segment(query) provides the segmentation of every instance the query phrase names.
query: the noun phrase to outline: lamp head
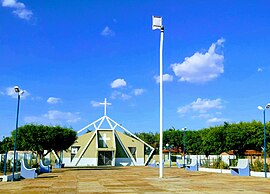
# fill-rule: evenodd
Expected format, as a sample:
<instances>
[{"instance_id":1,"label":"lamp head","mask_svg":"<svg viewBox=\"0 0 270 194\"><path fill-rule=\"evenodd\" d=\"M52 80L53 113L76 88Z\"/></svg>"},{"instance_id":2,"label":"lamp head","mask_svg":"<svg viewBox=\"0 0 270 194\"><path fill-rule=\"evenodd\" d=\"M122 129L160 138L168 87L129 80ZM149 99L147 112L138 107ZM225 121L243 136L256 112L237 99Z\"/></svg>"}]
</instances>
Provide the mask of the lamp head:
<instances>
[{"instance_id":1,"label":"lamp head","mask_svg":"<svg viewBox=\"0 0 270 194\"><path fill-rule=\"evenodd\" d=\"M14 89L15 92L18 93L20 92L20 88L17 86L15 86Z\"/></svg>"},{"instance_id":2,"label":"lamp head","mask_svg":"<svg viewBox=\"0 0 270 194\"><path fill-rule=\"evenodd\" d=\"M260 106L256 107L260 110L264 110L262 106Z\"/></svg>"},{"instance_id":3,"label":"lamp head","mask_svg":"<svg viewBox=\"0 0 270 194\"><path fill-rule=\"evenodd\" d=\"M186 127L182 128L182 130L184 131L188 128Z\"/></svg>"},{"instance_id":4,"label":"lamp head","mask_svg":"<svg viewBox=\"0 0 270 194\"><path fill-rule=\"evenodd\" d=\"M270 103L268 103L265 108L267 109L270 108Z\"/></svg>"},{"instance_id":5,"label":"lamp head","mask_svg":"<svg viewBox=\"0 0 270 194\"><path fill-rule=\"evenodd\" d=\"M19 93L19 95L22 95L24 92L24 90L21 90Z\"/></svg>"},{"instance_id":6,"label":"lamp head","mask_svg":"<svg viewBox=\"0 0 270 194\"><path fill-rule=\"evenodd\" d=\"M162 17L156 16L152 16L152 30L158 29L162 29L163 28L162 23Z\"/></svg>"}]
</instances>

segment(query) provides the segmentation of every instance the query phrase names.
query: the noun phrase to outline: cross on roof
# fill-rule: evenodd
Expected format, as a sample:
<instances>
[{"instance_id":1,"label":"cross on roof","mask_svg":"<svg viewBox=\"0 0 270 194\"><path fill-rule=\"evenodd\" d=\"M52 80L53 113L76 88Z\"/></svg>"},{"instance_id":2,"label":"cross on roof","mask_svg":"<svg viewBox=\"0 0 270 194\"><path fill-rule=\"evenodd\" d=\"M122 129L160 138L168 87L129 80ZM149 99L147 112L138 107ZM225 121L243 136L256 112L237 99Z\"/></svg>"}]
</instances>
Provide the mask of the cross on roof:
<instances>
[{"instance_id":1,"label":"cross on roof","mask_svg":"<svg viewBox=\"0 0 270 194\"><path fill-rule=\"evenodd\" d=\"M103 134L103 138L102 136L98 139L103 141L103 147L104 149L107 145L107 140L110 140L110 138L105 135L107 134Z\"/></svg>"},{"instance_id":2,"label":"cross on roof","mask_svg":"<svg viewBox=\"0 0 270 194\"><path fill-rule=\"evenodd\" d=\"M111 105L111 103L107 103L106 97L104 101L104 102L99 104L104 105L104 116L106 116L106 109L107 105Z\"/></svg>"}]
</instances>

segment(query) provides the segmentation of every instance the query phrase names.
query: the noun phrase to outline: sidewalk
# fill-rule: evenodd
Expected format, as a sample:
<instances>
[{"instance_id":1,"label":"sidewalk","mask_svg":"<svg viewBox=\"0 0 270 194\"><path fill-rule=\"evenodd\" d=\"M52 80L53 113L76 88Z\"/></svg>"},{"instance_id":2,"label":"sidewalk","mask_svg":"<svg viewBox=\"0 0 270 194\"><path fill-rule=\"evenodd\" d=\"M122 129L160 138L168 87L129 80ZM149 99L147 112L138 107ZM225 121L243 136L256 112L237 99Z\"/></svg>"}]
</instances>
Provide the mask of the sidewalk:
<instances>
[{"instance_id":1,"label":"sidewalk","mask_svg":"<svg viewBox=\"0 0 270 194\"><path fill-rule=\"evenodd\" d=\"M43 174L36 179L31 179L14 182L4 182L0 183L0 193L36 193L40 194L45 193L156 193L226 193L248 193L252 194L261 193L270 193L270 180L268 179L255 177L245 177L231 176L230 174L226 174L203 172L191 172L176 168L164 168L165 178L161 179L159 177L159 168L139 167L90 167L88 168L75 168L53 169L53 173Z\"/></svg>"}]
</instances>

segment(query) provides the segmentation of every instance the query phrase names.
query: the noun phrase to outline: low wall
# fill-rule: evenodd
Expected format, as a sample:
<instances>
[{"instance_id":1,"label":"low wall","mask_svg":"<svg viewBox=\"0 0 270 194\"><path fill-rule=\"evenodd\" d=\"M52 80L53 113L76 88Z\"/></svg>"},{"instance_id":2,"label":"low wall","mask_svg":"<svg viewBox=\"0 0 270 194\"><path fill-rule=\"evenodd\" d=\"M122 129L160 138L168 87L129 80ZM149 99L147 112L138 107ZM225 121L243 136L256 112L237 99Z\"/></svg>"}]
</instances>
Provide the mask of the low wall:
<instances>
[{"instance_id":1,"label":"low wall","mask_svg":"<svg viewBox=\"0 0 270 194\"><path fill-rule=\"evenodd\" d=\"M264 172L260 172L250 171L250 175L252 176L259 177L265 177L265 173ZM270 178L270 174L268 171L267 174L267 178Z\"/></svg>"},{"instance_id":2,"label":"low wall","mask_svg":"<svg viewBox=\"0 0 270 194\"><path fill-rule=\"evenodd\" d=\"M230 170L226 169L219 169L207 168L203 168L199 167L199 171L206 172L222 173L225 173L230 174Z\"/></svg>"},{"instance_id":3,"label":"low wall","mask_svg":"<svg viewBox=\"0 0 270 194\"><path fill-rule=\"evenodd\" d=\"M206 172L221 173L223 173L230 174L230 170L226 169L219 169L207 168L203 168L199 167L199 171ZM250 171L250 176L259 177L265 177L265 173L264 172L260 172ZM267 172L267 178L270 178L270 172Z\"/></svg>"},{"instance_id":4,"label":"low wall","mask_svg":"<svg viewBox=\"0 0 270 194\"><path fill-rule=\"evenodd\" d=\"M6 175L0 176L0 181L5 182L13 180L12 179L12 174L8 175ZM14 173L14 178L16 179L20 179L20 172L18 173Z\"/></svg>"}]
</instances>

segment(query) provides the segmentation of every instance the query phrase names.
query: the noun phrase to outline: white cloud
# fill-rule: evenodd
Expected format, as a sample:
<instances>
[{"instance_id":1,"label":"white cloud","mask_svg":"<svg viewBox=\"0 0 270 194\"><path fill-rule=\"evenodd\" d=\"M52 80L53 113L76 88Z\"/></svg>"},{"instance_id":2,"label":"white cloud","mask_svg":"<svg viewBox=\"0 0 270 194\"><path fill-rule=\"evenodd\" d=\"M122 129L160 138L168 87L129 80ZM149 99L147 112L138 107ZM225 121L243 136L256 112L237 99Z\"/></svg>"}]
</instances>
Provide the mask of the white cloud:
<instances>
[{"instance_id":1,"label":"white cloud","mask_svg":"<svg viewBox=\"0 0 270 194\"><path fill-rule=\"evenodd\" d=\"M116 99L127 100L131 98L131 96L127 94L117 91L114 91L111 96L112 99Z\"/></svg>"},{"instance_id":2,"label":"white cloud","mask_svg":"<svg viewBox=\"0 0 270 194\"><path fill-rule=\"evenodd\" d=\"M19 2L16 1L18 0L2 0L2 6L4 7L8 7L14 9L16 9L12 12L20 18L22 19L29 20L32 16L33 14L31 10L26 9L26 7L23 3Z\"/></svg>"},{"instance_id":3,"label":"white cloud","mask_svg":"<svg viewBox=\"0 0 270 194\"><path fill-rule=\"evenodd\" d=\"M212 117L212 115L211 114L207 114L203 113L201 114L197 115L199 116L194 116L194 118L199 118L208 119Z\"/></svg>"},{"instance_id":4,"label":"white cloud","mask_svg":"<svg viewBox=\"0 0 270 194\"><path fill-rule=\"evenodd\" d=\"M104 36L113 36L116 34L107 26L102 30L101 35Z\"/></svg>"},{"instance_id":5,"label":"white cloud","mask_svg":"<svg viewBox=\"0 0 270 194\"><path fill-rule=\"evenodd\" d=\"M142 95L145 91L144 89L138 88L140 89L135 89L133 90L133 94L136 96Z\"/></svg>"},{"instance_id":6,"label":"white cloud","mask_svg":"<svg viewBox=\"0 0 270 194\"><path fill-rule=\"evenodd\" d=\"M61 98L51 97L50 96L47 100L47 103L50 104L57 104L62 102Z\"/></svg>"},{"instance_id":7,"label":"white cloud","mask_svg":"<svg viewBox=\"0 0 270 194\"><path fill-rule=\"evenodd\" d=\"M212 118L207 120L207 123L211 124L216 123L222 123L228 120L229 119L221 118L214 117Z\"/></svg>"},{"instance_id":8,"label":"white cloud","mask_svg":"<svg viewBox=\"0 0 270 194\"><path fill-rule=\"evenodd\" d=\"M120 97L121 97L122 100L127 100L131 98L131 96L127 94L122 93Z\"/></svg>"},{"instance_id":9,"label":"white cloud","mask_svg":"<svg viewBox=\"0 0 270 194\"><path fill-rule=\"evenodd\" d=\"M264 70L262 68L258 68L257 70L258 72L262 72Z\"/></svg>"},{"instance_id":10,"label":"white cloud","mask_svg":"<svg viewBox=\"0 0 270 194\"><path fill-rule=\"evenodd\" d=\"M204 99L198 98L197 100L187 105L178 108L177 112L182 114L186 113L190 111L196 112L205 113L210 110L213 109L221 109L223 108L222 104L222 100L219 98L214 100Z\"/></svg>"},{"instance_id":11,"label":"white cloud","mask_svg":"<svg viewBox=\"0 0 270 194\"><path fill-rule=\"evenodd\" d=\"M223 67L224 58L223 54L218 54L217 51L223 44L226 40L222 38L217 41L217 42L212 44L206 53L204 53L196 52L193 56L185 58L184 62L172 64L171 67L174 72L176 76L180 78L179 80L181 81L185 81L193 83L201 83L209 81L214 79L224 72L224 65Z\"/></svg>"},{"instance_id":12,"label":"white cloud","mask_svg":"<svg viewBox=\"0 0 270 194\"><path fill-rule=\"evenodd\" d=\"M183 114L189 112L189 111L191 108L191 106L189 105L185 105L187 106L179 107L177 110L177 112Z\"/></svg>"},{"instance_id":13,"label":"white cloud","mask_svg":"<svg viewBox=\"0 0 270 194\"><path fill-rule=\"evenodd\" d=\"M37 97L32 97L31 100L35 101L39 101L43 100L43 98L39 96L35 96Z\"/></svg>"},{"instance_id":14,"label":"white cloud","mask_svg":"<svg viewBox=\"0 0 270 194\"><path fill-rule=\"evenodd\" d=\"M25 7L26 6L22 3L16 1L18 0L2 0L2 5L3 7L7 7L19 9L24 9Z\"/></svg>"},{"instance_id":15,"label":"white cloud","mask_svg":"<svg viewBox=\"0 0 270 194\"><path fill-rule=\"evenodd\" d=\"M111 87L114 88L118 88L123 87L127 85L126 81L123 79L118 79L114 80L111 84Z\"/></svg>"},{"instance_id":16,"label":"white cloud","mask_svg":"<svg viewBox=\"0 0 270 194\"><path fill-rule=\"evenodd\" d=\"M169 82L173 81L173 76L168 74L163 74L163 78L162 76L163 80L163 82ZM156 83L159 83L160 81L160 76L154 76L154 78L156 81Z\"/></svg>"},{"instance_id":17,"label":"white cloud","mask_svg":"<svg viewBox=\"0 0 270 194\"><path fill-rule=\"evenodd\" d=\"M89 102L91 103L92 107L96 107L103 106L99 103L101 102L94 101Z\"/></svg>"},{"instance_id":18,"label":"white cloud","mask_svg":"<svg viewBox=\"0 0 270 194\"><path fill-rule=\"evenodd\" d=\"M29 116L24 118L24 121L27 123L31 123L48 124L56 124L71 123L75 123L82 119L79 117L79 113L63 112L56 110L50 110L52 111L48 111L47 113L40 116Z\"/></svg>"},{"instance_id":19,"label":"white cloud","mask_svg":"<svg viewBox=\"0 0 270 194\"><path fill-rule=\"evenodd\" d=\"M17 98L18 96L19 95L15 92L14 87L8 87L7 89L6 87L6 92L4 94L13 98ZM30 93L25 90L21 90L24 92L21 94L21 98L24 99L28 96L30 96Z\"/></svg>"}]
</instances>

